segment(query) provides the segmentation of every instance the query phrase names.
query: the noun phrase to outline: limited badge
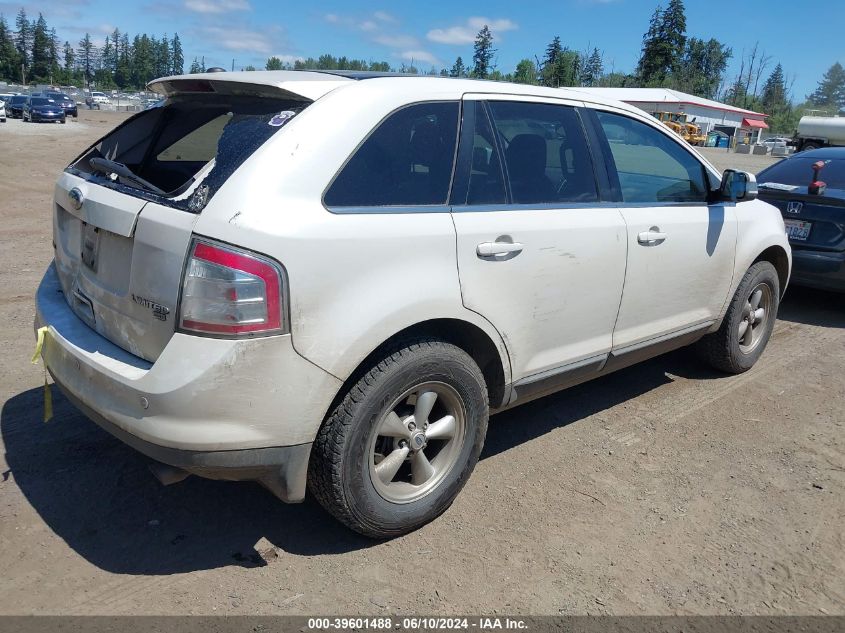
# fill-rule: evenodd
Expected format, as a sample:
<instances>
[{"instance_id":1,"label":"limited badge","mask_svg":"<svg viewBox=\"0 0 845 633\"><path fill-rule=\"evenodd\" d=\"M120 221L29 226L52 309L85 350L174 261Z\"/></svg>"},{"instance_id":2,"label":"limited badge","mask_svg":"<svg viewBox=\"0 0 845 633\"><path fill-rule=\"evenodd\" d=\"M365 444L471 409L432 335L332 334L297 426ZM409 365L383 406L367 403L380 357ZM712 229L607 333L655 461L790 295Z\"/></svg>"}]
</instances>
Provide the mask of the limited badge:
<instances>
[{"instance_id":1,"label":"limited badge","mask_svg":"<svg viewBox=\"0 0 845 633\"><path fill-rule=\"evenodd\" d=\"M281 127L288 121L296 115L296 112L290 111L283 111L278 114L273 116L267 124L274 127Z\"/></svg>"}]
</instances>

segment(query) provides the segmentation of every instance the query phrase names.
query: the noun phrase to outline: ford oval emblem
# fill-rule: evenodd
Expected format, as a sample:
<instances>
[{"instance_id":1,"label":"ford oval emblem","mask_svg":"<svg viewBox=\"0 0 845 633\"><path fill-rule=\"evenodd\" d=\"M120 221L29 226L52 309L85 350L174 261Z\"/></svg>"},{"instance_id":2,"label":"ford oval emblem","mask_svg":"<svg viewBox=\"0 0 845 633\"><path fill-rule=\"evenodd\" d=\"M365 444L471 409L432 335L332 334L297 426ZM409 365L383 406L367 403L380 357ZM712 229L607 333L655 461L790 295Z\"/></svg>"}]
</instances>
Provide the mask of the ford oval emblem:
<instances>
[{"instance_id":1,"label":"ford oval emblem","mask_svg":"<svg viewBox=\"0 0 845 633\"><path fill-rule=\"evenodd\" d=\"M77 210L81 209L84 200L84 196L82 192L78 187L75 187L69 191L68 195L72 203L73 207Z\"/></svg>"}]
</instances>

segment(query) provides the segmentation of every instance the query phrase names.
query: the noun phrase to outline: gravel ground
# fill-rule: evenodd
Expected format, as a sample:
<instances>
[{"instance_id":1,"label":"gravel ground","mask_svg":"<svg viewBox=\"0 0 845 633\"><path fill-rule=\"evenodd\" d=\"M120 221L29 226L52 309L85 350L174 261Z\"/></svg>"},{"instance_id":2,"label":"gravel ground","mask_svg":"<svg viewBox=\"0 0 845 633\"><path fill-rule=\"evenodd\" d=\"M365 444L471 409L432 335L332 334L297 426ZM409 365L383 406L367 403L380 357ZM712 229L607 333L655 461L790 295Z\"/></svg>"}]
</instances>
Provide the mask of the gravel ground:
<instances>
[{"instance_id":1,"label":"gravel ground","mask_svg":"<svg viewBox=\"0 0 845 633\"><path fill-rule=\"evenodd\" d=\"M43 369L30 365L34 290L51 256L51 200L54 178L71 158L126 115L82 111L80 121L59 125L0 124L0 315L6 325L0 332L5 369L0 376L2 451L0 465L0 614L464 613L577 614L845 614L845 592L845 297L794 289L787 294L771 344L756 367L743 376L726 377L704 368L683 350L493 417L481 462L464 491L445 516L409 536L380 544L349 534L311 501L295 506L282 505L257 485L191 479L164 489L148 473L145 459L97 428L57 394L54 420L42 424ZM712 158L719 168L772 160L715 152Z\"/></svg>"}]
</instances>

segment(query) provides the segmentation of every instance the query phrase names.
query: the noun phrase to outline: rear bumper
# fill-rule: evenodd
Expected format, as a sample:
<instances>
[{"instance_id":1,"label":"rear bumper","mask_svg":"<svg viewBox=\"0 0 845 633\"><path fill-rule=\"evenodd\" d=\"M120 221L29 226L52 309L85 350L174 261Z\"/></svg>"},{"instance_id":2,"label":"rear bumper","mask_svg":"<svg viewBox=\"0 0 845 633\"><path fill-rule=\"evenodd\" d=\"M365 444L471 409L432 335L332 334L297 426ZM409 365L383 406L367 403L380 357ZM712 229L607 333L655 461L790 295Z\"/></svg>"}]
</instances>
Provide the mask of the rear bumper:
<instances>
[{"instance_id":1,"label":"rear bumper","mask_svg":"<svg viewBox=\"0 0 845 633\"><path fill-rule=\"evenodd\" d=\"M791 282L797 285L826 290L845 292L845 252L833 252L793 249L793 265Z\"/></svg>"},{"instance_id":2,"label":"rear bumper","mask_svg":"<svg viewBox=\"0 0 845 633\"><path fill-rule=\"evenodd\" d=\"M63 120L67 117L64 112L53 114L40 113L32 110L29 114L30 118L33 122L36 121L59 121Z\"/></svg>"},{"instance_id":3,"label":"rear bumper","mask_svg":"<svg viewBox=\"0 0 845 633\"><path fill-rule=\"evenodd\" d=\"M137 450L161 462L208 478L258 480L287 502L303 499L310 445L341 382L295 353L289 335L249 340L210 339L176 333L154 364L132 355L101 336L74 315L66 303L53 265L49 266L37 293L36 327L50 326L42 353L44 361L58 386L81 411L109 432Z\"/></svg>"}]
</instances>

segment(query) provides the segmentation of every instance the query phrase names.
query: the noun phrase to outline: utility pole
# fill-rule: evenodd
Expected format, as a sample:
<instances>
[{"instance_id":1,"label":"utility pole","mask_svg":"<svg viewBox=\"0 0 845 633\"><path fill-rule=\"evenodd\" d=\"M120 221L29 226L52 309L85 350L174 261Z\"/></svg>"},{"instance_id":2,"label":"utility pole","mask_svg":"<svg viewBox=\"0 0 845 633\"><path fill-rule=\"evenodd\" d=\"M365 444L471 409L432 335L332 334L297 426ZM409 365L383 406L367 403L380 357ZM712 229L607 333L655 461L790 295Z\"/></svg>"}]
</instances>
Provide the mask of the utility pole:
<instances>
[{"instance_id":1,"label":"utility pole","mask_svg":"<svg viewBox=\"0 0 845 633\"><path fill-rule=\"evenodd\" d=\"M26 86L25 71L25 63L21 63L21 72L22 86Z\"/></svg>"},{"instance_id":2,"label":"utility pole","mask_svg":"<svg viewBox=\"0 0 845 633\"><path fill-rule=\"evenodd\" d=\"M232 60L231 71L234 72L235 63L235 59L233 58Z\"/></svg>"}]
</instances>

